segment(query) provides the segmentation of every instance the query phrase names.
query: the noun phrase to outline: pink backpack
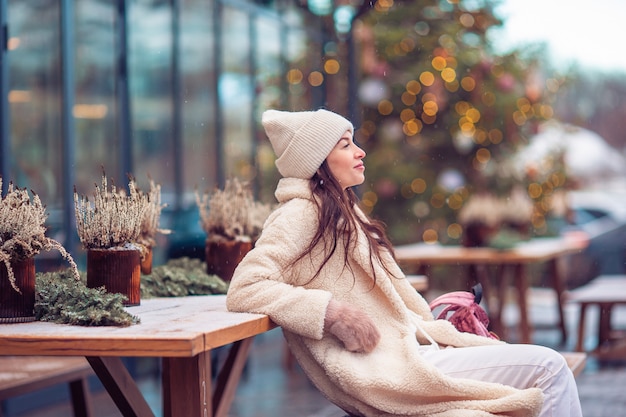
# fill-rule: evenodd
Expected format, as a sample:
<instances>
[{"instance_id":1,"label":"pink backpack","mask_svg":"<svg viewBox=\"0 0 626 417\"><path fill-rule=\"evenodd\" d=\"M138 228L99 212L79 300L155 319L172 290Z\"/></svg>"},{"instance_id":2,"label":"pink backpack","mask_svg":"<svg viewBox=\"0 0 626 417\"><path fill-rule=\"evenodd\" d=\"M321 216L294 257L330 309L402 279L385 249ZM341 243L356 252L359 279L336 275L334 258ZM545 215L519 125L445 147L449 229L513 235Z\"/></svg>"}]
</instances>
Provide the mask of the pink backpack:
<instances>
[{"instance_id":1,"label":"pink backpack","mask_svg":"<svg viewBox=\"0 0 626 417\"><path fill-rule=\"evenodd\" d=\"M447 305L439 313L435 319L446 319L452 323L456 329L462 332L472 333L490 338L499 340L499 336L488 330L489 319L487 314L483 308L479 305L482 297L482 287L480 283L472 287L472 292L464 291L459 291L447 293L438 297L429 304L432 311L438 306ZM451 311L452 314L448 316Z\"/></svg>"}]
</instances>

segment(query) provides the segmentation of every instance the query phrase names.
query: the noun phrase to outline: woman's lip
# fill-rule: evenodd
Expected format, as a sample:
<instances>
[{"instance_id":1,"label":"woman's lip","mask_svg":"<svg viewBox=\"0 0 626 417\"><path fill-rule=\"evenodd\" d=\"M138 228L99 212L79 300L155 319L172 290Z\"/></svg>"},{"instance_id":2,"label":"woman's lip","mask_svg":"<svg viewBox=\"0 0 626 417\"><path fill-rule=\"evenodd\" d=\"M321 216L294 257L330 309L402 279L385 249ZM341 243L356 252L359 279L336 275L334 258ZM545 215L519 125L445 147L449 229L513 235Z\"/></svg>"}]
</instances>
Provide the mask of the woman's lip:
<instances>
[{"instance_id":1,"label":"woman's lip","mask_svg":"<svg viewBox=\"0 0 626 417\"><path fill-rule=\"evenodd\" d=\"M364 164L360 163L362 164L357 164L359 165L355 166L355 169L362 169L366 168L364 166Z\"/></svg>"}]
</instances>

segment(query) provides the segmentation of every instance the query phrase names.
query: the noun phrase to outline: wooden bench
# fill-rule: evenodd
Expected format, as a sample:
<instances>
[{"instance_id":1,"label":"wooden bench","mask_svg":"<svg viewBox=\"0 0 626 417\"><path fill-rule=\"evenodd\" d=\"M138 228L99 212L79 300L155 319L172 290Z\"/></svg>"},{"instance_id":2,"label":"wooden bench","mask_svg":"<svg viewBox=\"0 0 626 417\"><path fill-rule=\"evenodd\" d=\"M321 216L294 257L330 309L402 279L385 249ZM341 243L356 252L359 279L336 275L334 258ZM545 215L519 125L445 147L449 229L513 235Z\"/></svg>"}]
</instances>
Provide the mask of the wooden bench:
<instances>
[{"instance_id":1,"label":"wooden bench","mask_svg":"<svg viewBox=\"0 0 626 417\"><path fill-rule=\"evenodd\" d=\"M78 417L89 417L93 415L87 378L94 374L92 368L84 357L27 356L0 356L0 401L67 382L69 386L74 415ZM0 407L0 417L3 413Z\"/></svg>"},{"instance_id":2,"label":"wooden bench","mask_svg":"<svg viewBox=\"0 0 626 417\"><path fill-rule=\"evenodd\" d=\"M624 334L613 329L611 319L614 305L626 304L626 275L605 275L596 278L589 283L566 293L565 297L567 302L579 304L580 308L577 340L575 350L579 352L584 352L585 326L586 315L589 305L597 305L600 309L598 327L598 343L592 354L600 359L609 359L619 357L626 357L626 348L624 348Z\"/></svg>"}]
</instances>

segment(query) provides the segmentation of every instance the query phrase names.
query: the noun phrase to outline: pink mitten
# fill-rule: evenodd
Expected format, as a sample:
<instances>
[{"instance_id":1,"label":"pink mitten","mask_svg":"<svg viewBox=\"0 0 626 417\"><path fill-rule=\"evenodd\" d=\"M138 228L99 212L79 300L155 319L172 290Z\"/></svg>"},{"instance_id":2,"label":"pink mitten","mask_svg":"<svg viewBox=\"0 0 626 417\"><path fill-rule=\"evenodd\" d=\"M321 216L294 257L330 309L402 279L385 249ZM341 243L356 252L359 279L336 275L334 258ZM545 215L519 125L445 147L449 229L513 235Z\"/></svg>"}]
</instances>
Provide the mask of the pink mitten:
<instances>
[{"instance_id":1,"label":"pink mitten","mask_svg":"<svg viewBox=\"0 0 626 417\"><path fill-rule=\"evenodd\" d=\"M347 304L331 300L326 311L325 322L325 329L342 341L347 349L353 352L362 352L369 353L375 348L380 339L380 335L372 320L363 312Z\"/></svg>"}]
</instances>

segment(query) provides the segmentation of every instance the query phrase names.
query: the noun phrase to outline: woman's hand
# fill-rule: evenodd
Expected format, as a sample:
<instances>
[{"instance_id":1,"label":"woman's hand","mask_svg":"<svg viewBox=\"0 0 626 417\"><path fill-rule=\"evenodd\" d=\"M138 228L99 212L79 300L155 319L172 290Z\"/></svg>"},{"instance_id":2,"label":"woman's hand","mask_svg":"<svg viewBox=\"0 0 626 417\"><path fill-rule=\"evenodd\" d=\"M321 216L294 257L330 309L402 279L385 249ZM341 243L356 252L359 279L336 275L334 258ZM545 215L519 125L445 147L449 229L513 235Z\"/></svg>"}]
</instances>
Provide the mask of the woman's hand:
<instances>
[{"instance_id":1,"label":"woman's hand","mask_svg":"<svg viewBox=\"0 0 626 417\"><path fill-rule=\"evenodd\" d=\"M371 319L363 312L345 303L342 303L331 299L326 312L324 326L325 330L334 335L342 341L347 349L353 352L360 352L369 353L375 348L380 339L380 334Z\"/></svg>"}]
</instances>

